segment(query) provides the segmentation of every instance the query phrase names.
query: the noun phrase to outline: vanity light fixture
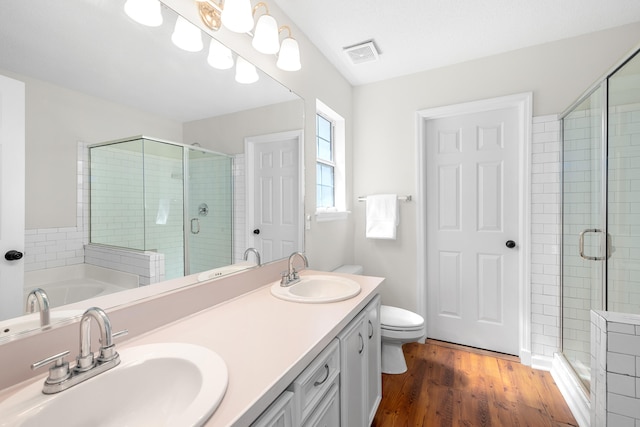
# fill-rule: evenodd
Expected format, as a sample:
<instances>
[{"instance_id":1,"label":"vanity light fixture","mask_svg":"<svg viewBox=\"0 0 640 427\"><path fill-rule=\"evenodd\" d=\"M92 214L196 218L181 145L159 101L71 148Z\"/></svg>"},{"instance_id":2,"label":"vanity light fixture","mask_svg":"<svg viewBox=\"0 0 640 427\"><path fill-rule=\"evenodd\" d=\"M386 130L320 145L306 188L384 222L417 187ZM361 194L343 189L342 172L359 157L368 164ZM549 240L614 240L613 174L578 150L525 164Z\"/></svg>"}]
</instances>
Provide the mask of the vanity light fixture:
<instances>
[{"instance_id":1,"label":"vanity light fixture","mask_svg":"<svg viewBox=\"0 0 640 427\"><path fill-rule=\"evenodd\" d=\"M201 30L181 16L178 16L175 26L175 28L171 38L172 42L177 46L182 49L189 52L197 52L203 49L203 45L201 33Z\"/></svg>"},{"instance_id":2,"label":"vanity light fixture","mask_svg":"<svg viewBox=\"0 0 640 427\"><path fill-rule=\"evenodd\" d=\"M276 20L271 16L266 2L258 2L252 11L250 0L194 0L197 4L201 20L207 27L214 31L218 31L222 26L234 32L243 32L252 37L252 46L259 52L266 54L279 54L276 65L281 69L287 71L296 71L301 69L299 44L292 36L290 27L284 25L278 29ZM261 6L267 11L259 17L254 31L254 17ZM285 29L289 35L280 44L279 35Z\"/></svg>"},{"instance_id":3,"label":"vanity light fixture","mask_svg":"<svg viewBox=\"0 0 640 427\"><path fill-rule=\"evenodd\" d=\"M236 69L235 80L239 83L246 84L250 84L258 81L259 77L255 66L243 58L238 55L236 62Z\"/></svg>"},{"instance_id":4,"label":"vanity light fixture","mask_svg":"<svg viewBox=\"0 0 640 427\"><path fill-rule=\"evenodd\" d=\"M221 16L222 24L231 31L239 33L247 33L253 29L254 25L250 0L225 0Z\"/></svg>"},{"instance_id":5,"label":"vanity light fixture","mask_svg":"<svg viewBox=\"0 0 640 427\"><path fill-rule=\"evenodd\" d=\"M234 64L233 56L231 50L212 37L209 48L209 52L207 60L210 66L217 69L224 70L232 68Z\"/></svg>"},{"instance_id":6,"label":"vanity light fixture","mask_svg":"<svg viewBox=\"0 0 640 427\"><path fill-rule=\"evenodd\" d=\"M300 55L298 42L291 36L291 31L289 27L284 26L279 29L279 33L287 29L289 36L282 41L276 65L279 68L286 71L297 71L301 69Z\"/></svg>"},{"instance_id":7,"label":"vanity light fixture","mask_svg":"<svg viewBox=\"0 0 640 427\"><path fill-rule=\"evenodd\" d=\"M124 9L125 13L133 20L145 26L156 27L161 25L163 21L161 10L161 3L157 0L128 0L125 2Z\"/></svg>"},{"instance_id":8,"label":"vanity light fixture","mask_svg":"<svg viewBox=\"0 0 640 427\"><path fill-rule=\"evenodd\" d=\"M278 26L276 20L269 13L267 4L259 1L253 9L253 15L255 18L256 11L262 6L267 12L261 16L260 16L256 24L252 42L252 46L259 52L266 54L276 54L280 48Z\"/></svg>"}]
</instances>

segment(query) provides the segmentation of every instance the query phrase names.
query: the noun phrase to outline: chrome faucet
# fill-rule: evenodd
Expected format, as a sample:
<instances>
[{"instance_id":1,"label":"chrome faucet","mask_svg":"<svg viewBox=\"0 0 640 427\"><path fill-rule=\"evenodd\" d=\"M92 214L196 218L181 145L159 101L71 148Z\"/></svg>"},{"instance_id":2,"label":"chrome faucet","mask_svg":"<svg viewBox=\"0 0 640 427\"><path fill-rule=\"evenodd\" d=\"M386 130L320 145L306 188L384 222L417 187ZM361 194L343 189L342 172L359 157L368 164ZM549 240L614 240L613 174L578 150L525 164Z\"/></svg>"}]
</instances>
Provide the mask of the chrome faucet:
<instances>
[{"instance_id":1,"label":"chrome faucet","mask_svg":"<svg viewBox=\"0 0 640 427\"><path fill-rule=\"evenodd\" d=\"M294 252L289 256L288 263L288 271L283 273L281 279L280 285L284 287L293 285L301 280L293 264L295 257L297 256L301 257L304 262L304 265L307 269L309 266L307 257L301 252Z\"/></svg>"},{"instance_id":2,"label":"chrome faucet","mask_svg":"<svg viewBox=\"0 0 640 427\"><path fill-rule=\"evenodd\" d=\"M245 250L243 257L245 261L248 260L248 256L250 252L253 252L256 258L257 266L260 267L261 265L261 258L259 252L256 248L252 248L252 247Z\"/></svg>"},{"instance_id":3,"label":"chrome faucet","mask_svg":"<svg viewBox=\"0 0 640 427\"><path fill-rule=\"evenodd\" d=\"M31 368L36 369L50 363L54 363L49 372L49 376L45 381L42 393L47 394L52 394L60 392L110 369L120 364L119 354L115 350L112 339L127 334L127 330L112 334L110 319L103 310L95 306L85 311L80 322L80 353L76 359L76 364L72 369L64 359L69 354L69 350L34 363ZM99 353L97 358L91 350L91 335L90 326L92 318L96 321L100 330L100 344Z\"/></svg>"},{"instance_id":4,"label":"chrome faucet","mask_svg":"<svg viewBox=\"0 0 640 427\"><path fill-rule=\"evenodd\" d=\"M37 288L29 292L26 302L26 313L35 313L35 306L37 301L40 316L40 323L41 327L49 326L50 322L50 306L48 297L46 293L43 289Z\"/></svg>"}]
</instances>

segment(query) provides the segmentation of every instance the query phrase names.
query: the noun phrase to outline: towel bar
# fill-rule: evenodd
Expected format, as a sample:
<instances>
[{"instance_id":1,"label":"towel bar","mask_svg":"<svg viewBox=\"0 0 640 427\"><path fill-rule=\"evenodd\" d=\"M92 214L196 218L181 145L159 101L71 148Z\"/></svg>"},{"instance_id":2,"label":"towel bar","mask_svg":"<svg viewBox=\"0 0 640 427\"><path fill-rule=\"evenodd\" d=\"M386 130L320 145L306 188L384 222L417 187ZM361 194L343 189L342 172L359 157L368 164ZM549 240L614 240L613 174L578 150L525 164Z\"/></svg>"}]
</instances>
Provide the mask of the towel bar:
<instances>
[{"instance_id":1,"label":"towel bar","mask_svg":"<svg viewBox=\"0 0 640 427\"><path fill-rule=\"evenodd\" d=\"M401 201L409 202L412 201L412 196L410 195L406 195L408 196L398 196L398 200ZM367 197L365 196L359 196L358 199L359 203L360 202L366 201Z\"/></svg>"}]
</instances>

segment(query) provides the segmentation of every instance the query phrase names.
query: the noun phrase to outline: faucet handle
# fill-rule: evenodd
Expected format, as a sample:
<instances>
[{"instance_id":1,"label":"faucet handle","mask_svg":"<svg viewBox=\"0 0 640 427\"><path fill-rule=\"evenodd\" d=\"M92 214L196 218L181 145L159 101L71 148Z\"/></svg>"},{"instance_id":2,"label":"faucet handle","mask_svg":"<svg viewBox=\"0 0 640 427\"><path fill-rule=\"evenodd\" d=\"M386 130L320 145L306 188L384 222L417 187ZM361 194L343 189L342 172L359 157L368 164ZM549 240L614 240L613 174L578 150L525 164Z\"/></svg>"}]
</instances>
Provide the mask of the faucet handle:
<instances>
[{"instance_id":1,"label":"faucet handle","mask_svg":"<svg viewBox=\"0 0 640 427\"><path fill-rule=\"evenodd\" d=\"M64 357L68 355L69 351L68 350L61 353L51 356L39 361L35 362L31 365L31 369L34 370L51 363L55 364L49 369L49 376L46 380L46 383L51 384L56 384L62 382L70 377L69 365L68 362L64 361Z\"/></svg>"},{"instance_id":2,"label":"faucet handle","mask_svg":"<svg viewBox=\"0 0 640 427\"><path fill-rule=\"evenodd\" d=\"M282 271L281 274L281 279L280 284L283 285L287 285L289 281L289 278L288 271Z\"/></svg>"}]
</instances>

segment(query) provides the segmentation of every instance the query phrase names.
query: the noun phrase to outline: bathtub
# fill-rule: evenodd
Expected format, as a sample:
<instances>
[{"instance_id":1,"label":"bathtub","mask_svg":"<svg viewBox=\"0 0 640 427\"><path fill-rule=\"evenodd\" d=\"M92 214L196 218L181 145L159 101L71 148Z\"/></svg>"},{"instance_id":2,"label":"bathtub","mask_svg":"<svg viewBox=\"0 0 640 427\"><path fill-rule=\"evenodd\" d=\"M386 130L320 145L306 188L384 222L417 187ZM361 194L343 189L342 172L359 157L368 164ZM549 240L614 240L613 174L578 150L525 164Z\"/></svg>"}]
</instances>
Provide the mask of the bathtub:
<instances>
[{"instance_id":1,"label":"bathtub","mask_svg":"<svg viewBox=\"0 0 640 427\"><path fill-rule=\"evenodd\" d=\"M138 287L138 275L118 271L87 264L77 264L68 266L25 272L24 296L25 300L29 292L38 287L45 291L49 299L50 307L57 307L108 294Z\"/></svg>"}]
</instances>

